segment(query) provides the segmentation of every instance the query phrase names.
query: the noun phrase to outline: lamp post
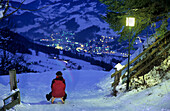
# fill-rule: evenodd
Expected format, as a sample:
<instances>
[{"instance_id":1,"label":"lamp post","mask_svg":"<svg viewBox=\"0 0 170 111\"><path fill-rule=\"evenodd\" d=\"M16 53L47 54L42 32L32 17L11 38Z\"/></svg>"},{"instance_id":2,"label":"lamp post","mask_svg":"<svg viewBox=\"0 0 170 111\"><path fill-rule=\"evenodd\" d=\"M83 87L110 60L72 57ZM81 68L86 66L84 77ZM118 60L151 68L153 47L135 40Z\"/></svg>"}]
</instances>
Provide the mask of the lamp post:
<instances>
[{"instance_id":1,"label":"lamp post","mask_svg":"<svg viewBox=\"0 0 170 111\"><path fill-rule=\"evenodd\" d=\"M130 34L131 34L131 27L135 26L135 18L133 17L126 17L126 26L128 26ZM129 69L130 65L129 67L130 59L130 36L132 35L129 35L128 39L129 37L129 41L128 54L128 69L127 82L126 90L128 91L129 89Z\"/></svg>"}]
</instances>

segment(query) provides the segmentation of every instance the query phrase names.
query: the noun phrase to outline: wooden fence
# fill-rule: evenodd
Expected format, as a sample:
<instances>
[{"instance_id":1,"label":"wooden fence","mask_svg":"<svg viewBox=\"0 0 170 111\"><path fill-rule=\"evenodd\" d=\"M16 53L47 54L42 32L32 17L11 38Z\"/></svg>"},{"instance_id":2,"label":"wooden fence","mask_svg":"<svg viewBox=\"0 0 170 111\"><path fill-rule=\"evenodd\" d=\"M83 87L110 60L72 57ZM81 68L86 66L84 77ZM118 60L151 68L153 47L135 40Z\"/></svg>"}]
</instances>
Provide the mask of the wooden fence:
<instances>
[{"instance_id":1,"label":"wooden fence","mask_svg":"<svg viewBox=\"0 0 170 111\"><path fill-rule=\"evenodd\" d=\"M16 92L12 94L3 100L4 104L4 105L0 111L4 111L8 110L13 107L17 104L20 104L20 91L16 91Z\"/></svg>"},{"instance_id":2,"label":"wooden fence","mask_svg":"<svg viewBox=\"0 0 170 111\"><path fill-rule=\"evenodd\" d=\"M20 99L21 101L20 96L20 91L17 91L15 92L4 99L3 98L4 105L0 110L1 111L6 111L6 108L8 110L13 107L17 104L20 104ZM10 79L10 90L13 91L11 90L16 90L17 88L16 74L16 70L14 69L9 71Z\"/></svg>"},{"instance_id":3,"label":"wooden fence","mask_svg":"<svg viewBox=\"0 0 170 111\"><path fill-rule=\"evenodd\" d=\"M154 67L150 67L154 65L151 64L155 64L159 59L161 60L162 56L166 57L164 59L169 55L168 49L169 51L170 47L170 31L169 31L164 35L165 36L159 39L155 42L149 47L141 53L135 58L131 61L130 60L130 65L134 64L132 68L130 68L129 73L130 73L130 77L129 79L133 78L131 77L136 77L141 76L145 74L149 71ZM117 71L113 74L112 73L111 78L115 77L115 81L112 83L112 87L114 87L113 90L113 94L114 96L116 92L115 90L118 83L120 79L120 74L122 75L121 78L126 80L125 77L126 77L125 72L122 71L125 70L127 68L128 64L126 64L121 70ZM156 63L160 63L162 61L158 62ZM118 78L115 76L119 76L119 78ZM142 57L142 61L141 59Z\"/></svg>"}]
</instances>

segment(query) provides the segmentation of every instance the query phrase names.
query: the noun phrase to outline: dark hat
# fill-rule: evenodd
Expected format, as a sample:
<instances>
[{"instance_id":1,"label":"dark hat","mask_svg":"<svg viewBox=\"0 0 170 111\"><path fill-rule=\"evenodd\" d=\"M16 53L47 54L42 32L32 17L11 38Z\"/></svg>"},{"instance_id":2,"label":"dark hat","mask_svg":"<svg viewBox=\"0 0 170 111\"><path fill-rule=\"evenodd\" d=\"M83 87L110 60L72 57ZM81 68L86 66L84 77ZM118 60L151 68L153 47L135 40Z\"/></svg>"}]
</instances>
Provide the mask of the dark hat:
<instances>
[{"instance_id":1,"label":"dark hat","mask_svg":"<svg viewBox=\"0 0 170 111\"><path fill-rule=\"evenodd\" d=\"M63 72L59 71L55 74L58 75L62 75L62 73Z\"/></svg>"}]
</instances>

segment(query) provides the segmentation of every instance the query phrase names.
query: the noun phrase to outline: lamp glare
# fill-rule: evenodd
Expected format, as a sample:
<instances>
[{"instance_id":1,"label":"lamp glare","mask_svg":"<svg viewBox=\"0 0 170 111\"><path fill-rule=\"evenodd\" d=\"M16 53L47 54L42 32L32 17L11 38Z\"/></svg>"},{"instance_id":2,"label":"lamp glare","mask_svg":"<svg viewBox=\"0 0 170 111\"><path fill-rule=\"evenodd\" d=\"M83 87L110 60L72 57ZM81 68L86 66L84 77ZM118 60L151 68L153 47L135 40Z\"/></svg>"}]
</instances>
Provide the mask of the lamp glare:
<instances>
[{"instance_id":1,"label":"lamp glare","mask_svg":"<svg viewBox=\"0 0 170 111\"><path fill-rule=\"evenodd\" d=\"M131 27L135 26L135 18L133 17L126 17L126 26L133 26Z\"/></svg>"}]
</instances>

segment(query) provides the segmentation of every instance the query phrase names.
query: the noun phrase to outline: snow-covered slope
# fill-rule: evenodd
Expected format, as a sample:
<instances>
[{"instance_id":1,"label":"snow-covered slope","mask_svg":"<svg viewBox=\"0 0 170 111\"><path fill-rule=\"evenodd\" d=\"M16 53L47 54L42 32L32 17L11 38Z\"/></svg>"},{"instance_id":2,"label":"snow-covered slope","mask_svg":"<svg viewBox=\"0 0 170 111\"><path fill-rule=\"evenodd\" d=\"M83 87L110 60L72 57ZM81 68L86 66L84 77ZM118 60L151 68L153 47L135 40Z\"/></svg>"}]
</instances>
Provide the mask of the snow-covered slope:
<instances>
[{"instance_id":1,"label":"snow-covered slope","mask_svg":"<svg viewBox=\"0 0 170 111\"><path fill-rule=\"evenodd\" d=\"M34 50L31 50L32 54L33 55L26 54L22 54L27 62L28 63L30 63L28 68L38 72L54 71L59 70L67 70L65 69L72 70L80 70L76 67L80 66L81 68L79 69L84 70L88 70L93 69L91 70L96 70L100 71L104 69L103 68L98 66L92 65L88 62L84 62L86 61L76 59L61 55L59 55L59 59L61 60L55 59L57 58L52 58L47 54L40 52L39 52L37 57L36 54Z\"/></svg>"},{"instance_id":2,"label":"snow-covered slope","mask_svg":"<svg viewBox=\"0 0 170 111\"><path fill-rule=\"evenodd\" d=\"M56 64L51 63L46 61L45 56L44 54L38 54L42 56L38 57L40 58L36 57L30 60L34 61L38 59L46 63L46 66L52 66L52 64L58 68L50 71L43 72L43 67L38 70L42 70L42 73L25 73L17 75L17 79L19 79L18 87L21 93L21 104L14 107L14 108L10 109L11 111L15 110L20 111L49 111L53 110L58 111L169 111L170 109L170 102L169 104L170 96L170 80L163 80L163 82L155 86L149 88L145 90L133 90L129 92L125 93L121 93L116 97L112 97L110 94L112 89L110 88L111 83L110 72L99 71L94 69L95 67L89 64L86 66L90 70L69 70L71 69L62 70L63 66L58 64L63 64L63 61L59 61L55 60ZM58 102L61 100L56 100L54 104L49 103L51 102L46 101L45 94L49 93L51 89L50 90L51 81L55 78L55 74L59 69L63 72L66 83L66 90L68 97L64 105ZM9 80L9 76L5 76L0 76L0 106L4 105L3 104L2 99L7 96L10 91ZM87 64L82 61L78 61L82 64L87 65ZM36 65L32 66L36 68ZM76 61L76 59L73 60Z\"/></svg>"}]
</instances>

